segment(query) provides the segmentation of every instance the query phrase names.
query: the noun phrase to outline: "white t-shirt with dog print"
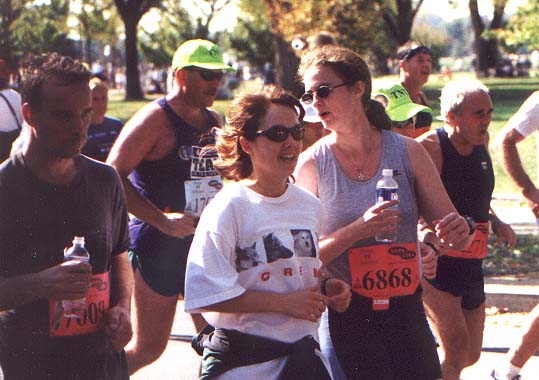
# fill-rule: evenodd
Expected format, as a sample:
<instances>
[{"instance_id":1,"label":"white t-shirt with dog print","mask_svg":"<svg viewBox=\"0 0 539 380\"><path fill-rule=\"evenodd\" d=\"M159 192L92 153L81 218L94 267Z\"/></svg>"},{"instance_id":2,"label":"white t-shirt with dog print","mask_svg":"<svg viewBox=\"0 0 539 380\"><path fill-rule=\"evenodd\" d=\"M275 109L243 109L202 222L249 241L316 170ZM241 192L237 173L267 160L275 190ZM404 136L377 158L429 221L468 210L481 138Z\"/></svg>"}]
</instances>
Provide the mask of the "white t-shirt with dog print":
<instances>
[{"instance_id":1,"label":"white t-shirt with dog print","mask_svg":"<svg viewBox=\"0 0 539 380\"><path fill-rule=\"evenodd\" d=\"M319 200L309 193L292 184L288 185L284 194L276 198L265 197L246 187L243 182L228 183L203 211L188 257L185 294L185 311L191 313L202 312L206 320L215 327L233 329L246 333L291 343L309 334L317 338L318 324L279 313L229 313L203 312L204 307L240 296L246 289L264 292L289 293L317 286L319 278L321 263L319 259L318 242L321 217L321 206ZM257 365L237 368L227 372L225 378L247 376L251 378L276 379L284 362L281 358Z\"/></svg>"}]
</instances>

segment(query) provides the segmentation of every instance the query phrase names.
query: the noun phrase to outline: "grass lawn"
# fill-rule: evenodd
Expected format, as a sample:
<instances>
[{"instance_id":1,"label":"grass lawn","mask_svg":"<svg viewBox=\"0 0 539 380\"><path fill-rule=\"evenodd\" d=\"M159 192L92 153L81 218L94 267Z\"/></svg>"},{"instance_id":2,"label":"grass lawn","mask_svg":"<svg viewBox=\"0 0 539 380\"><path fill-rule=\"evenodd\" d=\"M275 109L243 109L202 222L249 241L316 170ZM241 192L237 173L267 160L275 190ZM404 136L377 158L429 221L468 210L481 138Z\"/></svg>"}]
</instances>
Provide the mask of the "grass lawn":
<instances>
[{"instance_id":1,"label":"grass lawn","mask_svg":"<svg viewBox=\"0 0 539 380\"><path fill-rule=\"evenodd\" d=\"M534 91L539 89L539 78L513 79L505 79L490 78L483 81L489 87L495 110L490 128L490 134L492 142L514 112L516 112L524 100ZM539 234L519 234L519 241L516 248L510 251L506 249L491 245L489 249L490 253L484 263L485 274L491 275L539 272ZM149 95L146 101L123 101L123 94L111 90L109 108L109 114L125 122L138 110L150 101L157 97ZM495 147L491 144L490 148L496 179L495 194L520 197L518 190L502 169ZM519 145L519 151L526 170L535 180L537 171L536 137L527 139ZM441 126L442 122L436 119L439 115L439 98L441 89L445 83L439 75L432 75L431 79L425 89L434 113L433 129ZM225 115L231 101L216 101L213 107L220 115ZM260 83L252 81L247 83L238 90L245 93L260 88ZM379 87L386 81L395 82L397 79L396 75L375 79L374 88ZM464 76L469 74L459 74Z\"/></svg>"},{"instance_id":2,"label":"grass lawn","mask_svg":"<svg viewBox=\"0 0 539 380\"><path fill-rule=\"evenodd\" d=\"M490 128L491 143L514 112L516 112L524 100L534 91L539 89L539 78L512 79L500 78L489 78L483 81L489 87L495 110ZM111 90L109 108L109 114L125 122L139 109L151 100L157 96L150 96L144 101L123 101L123 94ZM496 179L495 193L519 196L517 189L502 169L498 155L493 143L490 148ZM519 151L526 170L535 180L537 173L536 138L528 138L519 145ZM441 89L445 83L439 75L434 74L425 88L426 93L434 112L434 118L433 129L441 126L442 122L435 119L439 116L439 98ZM219 114L224 115L231 101L216 101L213 107ZM375 78L373 87L379 87L384 82L394 82L398 79L395 75L381 78ZM251 81L240 87L239 91L253 91L261 85L257 82ZM470 76L473 74L458 74L462 76Z\"/></svg>"}]
</instances>

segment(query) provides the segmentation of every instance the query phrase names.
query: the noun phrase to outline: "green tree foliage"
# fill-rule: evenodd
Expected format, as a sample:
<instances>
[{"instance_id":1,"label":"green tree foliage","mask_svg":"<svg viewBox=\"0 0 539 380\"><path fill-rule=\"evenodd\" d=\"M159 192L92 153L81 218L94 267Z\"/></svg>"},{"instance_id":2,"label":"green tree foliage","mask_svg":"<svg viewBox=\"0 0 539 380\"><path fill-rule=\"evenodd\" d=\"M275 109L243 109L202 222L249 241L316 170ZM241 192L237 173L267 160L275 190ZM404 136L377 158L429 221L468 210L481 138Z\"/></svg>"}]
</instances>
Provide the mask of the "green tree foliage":
<instances>
[{"instance_id":1,"label":"green tree foliage","mask_svg":"<svg viewBox=\"0 0 539 380\"><path fill-rule=\"evenodd\" d=\"M14 23L21 15L24 9L25 5L29 0L0 0L0 57L7 60L9 62L14 62L15 58L13 55L13 41L12 32Z\"/></svg>"},{"instance_id":2,"label":"green tree foliage","mask_svg":"<svg viewBox=\"0 0 539 380\"><path fill-rule=\"evenodd\" d=\"M16 47L16 55L20 57L32 54L38 54L55 51L65 55L75 56L79 56L79 51L74 41L68 38L68 33L67 20L69 12L69 0L50 0L49 4L27 6L21 14L21 15L13 24L12 30L13 46Z\"/></svg>"},{"instance_id":3,"label":"green tree foliage","mask_svg":"<svg viewBox=\"0 0 539 380\"><path fill-rule=\"evenodd\" d=\"M117 31L118 25L118 15L113 0L80 0L80 9L72 13L74 17L78 20L81 37L85 42L85 59L87 63L91 65L94 59L92 49L93 41L99 41L103 46L107 44L113 48L118 40L118 35Z\"/></svg>"},{"instance_id":4,"label":"green tree foliage","mask_svg":"<svg viewBox=\"0 0 539 380\"><path fill-rule=\"evenodd\" d=\"M229 38L229 45L235 52L237 59L242 61L246 61L261 70L265 62L272 62L275 52L273 47L272 34L270 30L270 23L263 0L241 0L240 7L243 11L232 34Z\"/></svg>"},{"instance_id":5,"label":"green tree foliage","mask_svg":"<svg viewBox=\"0 0 539 380\"><path fill-rule=\"evenodd\" d=\"M146 60L159 67L165 67L171 64L172 57L178 45L184 41L195 37L193 23L188 11L182 5L182 3L175 0L165 0L161 8L160 15L159 28L152 32L148 32L143 27L143 33L141 36L141 51Z\"/></svg>"},{"instance_id":6,"label":"green tree foliage","mask_svg":"<svg viewBox=\"0 0 539 380\"><path fill-rule=\"evenodd\" d=\"M532 20L536 20L539 13L539 0L528 0L525 4L518 8L516 12L509 19L507 28L503 36L504 36L506 43L513 48L523 46L525 46L529 49L539 49L539 23Z\"/></svg>"}]
</instances>

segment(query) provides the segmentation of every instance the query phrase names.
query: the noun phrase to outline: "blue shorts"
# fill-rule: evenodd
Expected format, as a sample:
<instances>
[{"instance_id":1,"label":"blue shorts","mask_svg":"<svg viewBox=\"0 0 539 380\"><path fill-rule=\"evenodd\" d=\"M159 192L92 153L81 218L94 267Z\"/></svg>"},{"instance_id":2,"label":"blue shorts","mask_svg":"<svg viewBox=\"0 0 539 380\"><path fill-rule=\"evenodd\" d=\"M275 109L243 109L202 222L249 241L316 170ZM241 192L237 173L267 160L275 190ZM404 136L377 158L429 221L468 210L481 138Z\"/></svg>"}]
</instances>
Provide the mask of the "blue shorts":
<instances>
[{"instance_id":1,"label":"blue shorts","mask_svg":"<svg viewBox=\"0 0 539 380\"><path fill-rule=\"evenodd\" d=\"M142 277L152 290L163 296L176 296L184 293L185 285L185 277L187 258L192 241L193 236L182 239L169 236L145 224L137 226L140 229L136 239L133 239L133 225L131 225L132 239L132 246L129 252L132 266L134 271L139 271Z\"/></svg>"},{"instance_id":2,"label":"blue shorts","mask_svg":"<svg viewBox=\"0 0 539 380\"><path fill-rule=\"evenodd\" d=\"M450 293L457 297L462 297L461 305L463 309L470 310L476 309L484 302L486 298L484 290L484 280L482 268L482 259L465 259L448 256L440 256L438 262L436 278L428 281L434 287L439 290Z\"/></svg>"},{"instance_id":3,"label":"blue shorts","mask_svg":"<svg viewBox=\"0 0 539 380\"><path fill-rule=\"evenodd\" d=\"M353 293L351 305L345 313L338 313L329 308L329 325L332 342L341 366L349 380L363 380L367 379L386 380L430 380L437 379L442 377L440 364L435 341L428 324L422 303L422 291L420 286L414 295L391 298L390 310L385 311L372 311L372 300Z\"/></svg>"}]
</instances>

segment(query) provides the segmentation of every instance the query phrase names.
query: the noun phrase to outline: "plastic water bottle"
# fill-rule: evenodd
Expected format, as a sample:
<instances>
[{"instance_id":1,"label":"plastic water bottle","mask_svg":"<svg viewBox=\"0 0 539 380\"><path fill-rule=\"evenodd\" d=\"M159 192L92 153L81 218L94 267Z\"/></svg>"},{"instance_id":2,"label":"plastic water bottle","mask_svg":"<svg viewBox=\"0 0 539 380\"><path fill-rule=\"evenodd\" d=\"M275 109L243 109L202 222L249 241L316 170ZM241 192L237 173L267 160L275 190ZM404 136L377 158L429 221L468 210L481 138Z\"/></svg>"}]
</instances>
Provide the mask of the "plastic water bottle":
<instances>
[{"instance_id":1,"label":"plastic water bottle","mask_svg":"<svg viewBox=\"0 0 539 380\"><path fill-rule=\"evenodd\" d=\"M64 251L64 262L73 261L77 261L84 262L88 263L90 258L89 253L85 247L85 241L84 237L79 237L75 236L73 240L73 245ZM83 318L83 313L86 307L86 299L84 298L74 300L66 300L62 301L64 312L64 316L68 317Z\"/></svg>"},{"instance_id":2,"label":"plastic water bottle","mask_svg":"<svg viewBox=\"0 0 539 380\"><path fill-rule=\"evenodd\" d=\"M398 200L398 186L397 182L393 179L393 169L383 169L382 173L383 177L377 182L376 189L376 205L385 201ZM377 233L375 236L375 240L381 242L391 242L397 239L397 231L390 233ZM396 209L399 207L396 205L391 208Z\"/></svg>"}]
</instances>

